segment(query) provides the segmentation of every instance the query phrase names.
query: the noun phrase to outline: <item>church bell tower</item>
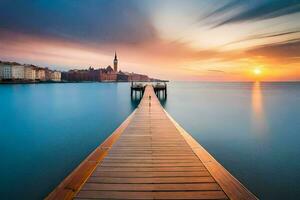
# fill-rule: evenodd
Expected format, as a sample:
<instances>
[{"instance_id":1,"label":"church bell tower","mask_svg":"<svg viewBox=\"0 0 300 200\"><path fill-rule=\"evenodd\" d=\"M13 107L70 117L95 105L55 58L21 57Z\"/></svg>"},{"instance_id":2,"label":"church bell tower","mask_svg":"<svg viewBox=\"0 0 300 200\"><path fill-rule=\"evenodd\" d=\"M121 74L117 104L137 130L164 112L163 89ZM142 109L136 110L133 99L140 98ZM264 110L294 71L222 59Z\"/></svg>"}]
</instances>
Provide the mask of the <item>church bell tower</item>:
<instances>
[{"instance_id":1,"label":"church bell tower","mask_svg":"<svg viewBox=\"0 0 300 200\"><path fill-rule=\"evenodd\" d=\"M115 51L114 63L113 61L114 65L114 72L118 72L118 61L116 52Z\"/></svg>"}]
</instances>

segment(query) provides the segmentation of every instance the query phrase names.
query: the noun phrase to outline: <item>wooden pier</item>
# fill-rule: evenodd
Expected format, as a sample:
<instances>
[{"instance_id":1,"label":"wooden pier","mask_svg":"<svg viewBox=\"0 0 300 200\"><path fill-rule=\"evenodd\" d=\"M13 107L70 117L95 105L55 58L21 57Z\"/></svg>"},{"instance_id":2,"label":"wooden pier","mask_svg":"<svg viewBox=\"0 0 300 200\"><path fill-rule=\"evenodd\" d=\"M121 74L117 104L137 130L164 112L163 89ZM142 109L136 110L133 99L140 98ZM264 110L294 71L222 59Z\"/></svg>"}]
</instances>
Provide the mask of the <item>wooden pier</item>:
<instances>
[{"instance_id":1,"label":"wooden pier","mask_svg":"<svg viewBox=\"0 0 300 200\"><path fill-rule=\"evenodd\" d=\"M161 83L160 82L156 83L154 86L153 84L154 92L157 96L159 98L164 97L162 98L167 98L167 86L166 82Z\"/></svg>"},{"instance_id":2,"label":"wooden pier","mask_svg":"<svg viewBox=\"0 0 300 200\"><path fill-rule=\"evenodd\" d=\"M200 145L171 118L161 105L154 92L153 86L147 86L144 91L144 95L138 107L121 125L114 133L82 162L46 199L76 199L80 200L85 199L234 199L238 200L242 199L247 200L258 199L250 192L222 166Z\"/></svg>"},{"instance_id":3,"label":"wooden pier","mask_svg":"<svg viewBox=\"0 0 300 200\"><path fill-rule=\"evenodd\" d=\"M131 82L131 97L137 97L137 93L141 99L142 95L143 96L145 89L145 85L144 85L141 83L137 83Z\"/></svg>"}]
</instances>

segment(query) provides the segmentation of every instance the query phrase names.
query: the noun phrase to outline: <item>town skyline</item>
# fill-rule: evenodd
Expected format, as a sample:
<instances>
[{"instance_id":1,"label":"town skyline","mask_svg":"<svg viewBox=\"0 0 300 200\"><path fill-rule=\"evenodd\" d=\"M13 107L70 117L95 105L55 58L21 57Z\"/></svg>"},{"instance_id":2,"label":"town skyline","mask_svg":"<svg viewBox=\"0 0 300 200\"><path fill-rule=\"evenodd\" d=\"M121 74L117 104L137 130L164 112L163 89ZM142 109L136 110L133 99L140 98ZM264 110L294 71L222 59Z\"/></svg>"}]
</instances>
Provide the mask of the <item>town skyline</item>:
<instances>
[{"instance_id":1,"label":"town skyline","mask_svg":"<svg viewBox=\"0 0 300 200\"><path fill-rule=\"evenodd\" d=\"M67 70L75 67L79 69L111 62L111 55L116 49L122 56L122 65L125 71L132 71L163 79L176 80L217 81L295 81L300 80L300 29L298 20L300 16L299 2L291 0L283 1L276 0L246 1L227 0L220 2L215 0L209 1L196 1L192 0L184 1L160 1L136 0L122 1L118 0L106 1L96 1L88 0L83 3L79 1L22 1L14 2L6 0L0 2L1 13L0 32L0 59L45 66L55 66L59 70Z\"/></svg>"},{"instance_id":2,"label":"town skyline","mask_svg":"<svg viewBox=\"0 0 300 200\"><path fill-rule=\"evenodd\" d=\"M158 79L150 77L147 75L134 72L130 72L122 71L119 67L119 60L117 56L117 52L115 51L112 63L114 65L107 65L107 67L91 66L87 68L81 69L83 68L78 69L74 68L66 71L60 70L62 71L56 70L50 67L44 67L31 64L21 64L17 62L1 61L0 59L0 83L25 83L52 82L56 83L59 82L63 83L72 82L129 82L140 81L144 82L157 81L162 81Z\"/></svg>"},{"instance_id":3,"label":"town skyline","mask_svg":"<svg viewBox=\"0 0 300 200\"><path fill-rule=\"evenodd\" d=\"M59 71L63 72L64 71L75 70L79 70L88 68L92 67L93 68L100 68L106 66L110 66L114 65L114 61L110 64L104 64L81 66L72 66L65 68L67 67L58 67L58 65L48 65L34 64L39 62L31 63L23 63L18 61L12 60L1 60L0 58L0 63L8 63L12 64L28 66L44 68L48 68L55 71ZM115 52L114 51L116 57L116 50Z\"/></svg>"}]
</instances>

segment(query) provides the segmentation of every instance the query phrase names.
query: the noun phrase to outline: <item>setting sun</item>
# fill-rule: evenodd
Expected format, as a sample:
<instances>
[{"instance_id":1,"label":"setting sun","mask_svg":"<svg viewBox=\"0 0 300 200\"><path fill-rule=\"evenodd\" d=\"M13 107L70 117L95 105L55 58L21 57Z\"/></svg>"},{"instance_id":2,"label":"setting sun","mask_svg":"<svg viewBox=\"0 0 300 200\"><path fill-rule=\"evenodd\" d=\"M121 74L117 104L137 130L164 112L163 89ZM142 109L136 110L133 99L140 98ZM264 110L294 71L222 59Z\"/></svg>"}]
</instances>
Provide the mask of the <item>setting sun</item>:
<instances>
[{"instance_id":1,"label":"setting sun","mask_svg":"<svg viewBox=\"0 0 300 200\"><path fill-rule=\"evenodd\" d=\"M259 68L255 68L253 71L255 75L260 75L262 72L263 71Z\"/></svg>"}]
</instances>

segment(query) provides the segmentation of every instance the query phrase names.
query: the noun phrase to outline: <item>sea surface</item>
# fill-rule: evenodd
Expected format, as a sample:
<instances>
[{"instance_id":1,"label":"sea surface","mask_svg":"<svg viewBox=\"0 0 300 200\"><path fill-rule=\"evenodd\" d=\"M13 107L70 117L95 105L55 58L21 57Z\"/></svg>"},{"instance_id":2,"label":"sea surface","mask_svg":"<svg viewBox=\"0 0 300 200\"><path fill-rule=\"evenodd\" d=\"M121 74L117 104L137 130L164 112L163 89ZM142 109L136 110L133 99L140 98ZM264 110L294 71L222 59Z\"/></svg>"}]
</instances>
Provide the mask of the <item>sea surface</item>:
<instances>
[{"instance_id":1,"label":"sea surface","mask_svg":"<svg viewBox=\"0 0 300 200\"><path fill-rule=\"evenodd\" d=\"M261 199L297 199L300 195L300 83L216 83L194 82L169 82L167 100L161 101L165 108L179 124L183 127L203 146L229 171L243 183L247 188ZM50 84L0 85L0 193L1 199L42 199L91 152L108 137L137 106L138 101L130 99L130 85L126 83L70 83L68 84Z\"/></svg>"},{"instance_id":2,"label":"sea surface","mask_svg":"<svg viewBox=\"0 0 300 200\"><path fill-rule=\"evenodd\" d=\"M130 85L126 83L117 84L113 83L69 83L67 84L32 84L0 85L0 199L16 199L29 200L42 199L90 153L110 135L126 118L135 108L137 101L131 101L130 94Z\"/></svg>"}]
</instances>

